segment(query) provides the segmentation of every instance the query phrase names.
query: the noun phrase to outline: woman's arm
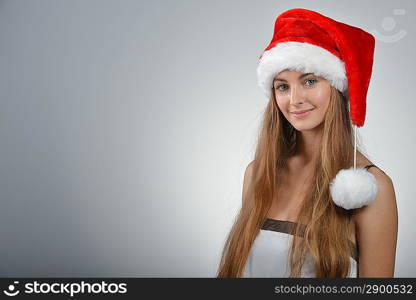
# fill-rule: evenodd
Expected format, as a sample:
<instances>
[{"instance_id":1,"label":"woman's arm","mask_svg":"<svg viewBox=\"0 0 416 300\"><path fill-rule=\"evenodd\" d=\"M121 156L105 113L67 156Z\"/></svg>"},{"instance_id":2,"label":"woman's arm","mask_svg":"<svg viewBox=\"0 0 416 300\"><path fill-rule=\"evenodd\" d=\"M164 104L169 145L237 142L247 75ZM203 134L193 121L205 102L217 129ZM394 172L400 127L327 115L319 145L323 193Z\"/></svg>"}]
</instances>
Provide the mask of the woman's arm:
<instances>
[{"instance_id":1,"label":"woman's arm","mask_svg":"<svg viewBox=\"0 0 416 300\"><path fill-rule=\"evenodd\" d=\"M398 218L397 207L393 183L389 176L377 168L372 168L368 170L375 176L379 186L379 190L374 202L367 206L357 209L354 214L357 241L359 249L359 272L358 277L394 277L395 261L398 227Z\"/></svg>"},{"instance_id":2,"label":"woman's arm","mask_svg":"<svg viewBox=\"0 0 416 300\"><path fill-rule=\"evenodd\" d=\"M244 205L245 201L246 202L248 195L248 190L252 180L252 176L254 161L251 161L246 168L244 175L242 193L242 204Z\"/></svg>"}]
</instances>

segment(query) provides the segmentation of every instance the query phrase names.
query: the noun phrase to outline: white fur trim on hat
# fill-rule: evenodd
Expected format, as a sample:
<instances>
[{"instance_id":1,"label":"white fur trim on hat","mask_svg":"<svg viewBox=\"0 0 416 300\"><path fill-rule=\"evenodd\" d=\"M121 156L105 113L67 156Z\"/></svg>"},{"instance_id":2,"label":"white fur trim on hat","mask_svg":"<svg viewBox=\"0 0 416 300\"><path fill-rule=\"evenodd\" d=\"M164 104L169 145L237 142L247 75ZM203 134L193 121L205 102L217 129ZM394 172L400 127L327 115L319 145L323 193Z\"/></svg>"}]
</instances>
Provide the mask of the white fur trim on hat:
<instances>
[{"instance_id":1,"label":"white fur trim on hat","mask_svg":"<svg viewBox=\"0 0 416 300\"><path fill-rule=\"evenodd\" d=\"M363 168L355 168L351 167L350 169L341 169L330 184L330 193L335 204L346 209L350 209L359 208L365 205L367 205L373 202L378 192L378 184L374 175Z\"/></svg>"},{"instance_id":2,"label":"white fur trim on hat","mask_svg":"<svg viewBox=\"0 0 416 300\"><path fill-rule=\"evenodd\" d=\"M335 55L323 48L309 43L293 42L284 42L276 44L276 46L264 52L259 62L257 69L257 76L258 84L268 98L271 96L271 90L274 78L277 74L286 69L296 70L305 73L314 73L315 75L323 77L329 81L331 85L343 93L347 90L348 84L345 69L345 65L343 61Z\"/></svg>"}]
</instances>

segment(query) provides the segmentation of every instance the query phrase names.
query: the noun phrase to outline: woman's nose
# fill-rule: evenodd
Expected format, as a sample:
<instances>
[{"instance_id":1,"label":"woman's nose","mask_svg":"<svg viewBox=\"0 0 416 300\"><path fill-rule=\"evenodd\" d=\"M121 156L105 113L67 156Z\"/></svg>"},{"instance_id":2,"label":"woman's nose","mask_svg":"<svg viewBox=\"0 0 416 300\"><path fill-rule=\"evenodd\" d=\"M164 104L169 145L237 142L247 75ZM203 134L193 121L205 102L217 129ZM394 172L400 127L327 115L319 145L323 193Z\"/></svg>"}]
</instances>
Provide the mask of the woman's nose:
<instances>
[{"instance_id":1,"label":"woman's nose","mask_svg":"<svg viewBox=\"0 0 416 300\"><path fill-rule=\"evenodd\" d=\"M295 85L293 85L291 89L290 96L290 103L302 103L304 100L304 92L302 88Z\"/></svg>"}]
</instances>

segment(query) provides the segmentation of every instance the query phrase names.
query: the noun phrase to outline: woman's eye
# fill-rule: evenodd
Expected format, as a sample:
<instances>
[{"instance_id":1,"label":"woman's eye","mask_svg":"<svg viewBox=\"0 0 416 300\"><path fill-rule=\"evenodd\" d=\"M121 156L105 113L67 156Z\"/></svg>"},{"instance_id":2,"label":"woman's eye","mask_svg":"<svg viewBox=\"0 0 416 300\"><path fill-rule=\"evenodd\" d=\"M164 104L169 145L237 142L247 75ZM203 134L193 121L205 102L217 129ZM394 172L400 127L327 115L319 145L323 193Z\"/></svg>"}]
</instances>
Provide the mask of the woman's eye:
<instances>
[{"instance_id":1,"label":"woman's eye","mask_svg":"<svg viewBox=\"0 0 416 300\"><path fill-rule=\"evenodd\" d=\"M304 82L311 82L311 81L314 83L308 85L312 85L318 80L314 79L308 79Z\"/></svg>"},{"instance_id":2,"label":"woman's eye","mask_svg":"<svg viewBox=\"0 0 416 300\"><path fill-rule=\"evenodd\" d=\"M287 86L284 84L283 84L276 87L276 89L280 91L284 91L285 89L280 88L283 87Z\"/></svg>"},{"instance_id":3,"label":"woman's eye","mask_svg":"<svg viewBox=\"0 0 416 300\"><path fill-rule=\"evenodd\" d=\"M281 84L283 85L279 85L275 87L275 89L282 92L287 90L287 85L285 84ZM314 85L317 81L316 79L308 79L306 80L305 81L306 85L310 86Z\"/></svg>"}]
</instances>

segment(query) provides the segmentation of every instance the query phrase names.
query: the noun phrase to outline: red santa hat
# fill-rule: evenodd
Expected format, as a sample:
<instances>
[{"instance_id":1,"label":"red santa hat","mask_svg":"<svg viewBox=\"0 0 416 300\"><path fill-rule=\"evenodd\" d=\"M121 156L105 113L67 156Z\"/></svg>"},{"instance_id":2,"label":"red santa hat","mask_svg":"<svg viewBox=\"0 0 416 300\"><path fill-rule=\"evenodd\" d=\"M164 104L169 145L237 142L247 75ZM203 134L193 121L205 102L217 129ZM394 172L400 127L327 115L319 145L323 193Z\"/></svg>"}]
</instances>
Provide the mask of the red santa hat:
<instances>
[{"instance_id":1,"label":"red santa hat","mask_svg":"<svg viewBox=\"0 0 416 300\"><path fill-rule=\"evenodd\" d=\"M357 208L372 202L377 194L377 182L371 173L361 168L356 169L356 127L360 127L364 124L366 112L366 97L372 72L375 40L371 34L361 29L332 19L314 11L298 8L285 11L279 15L275 21L273 38L261 55L257 69L258 84L268 98L271 96L274 76L284 70L289 69L305 73L313 73L326 79L347 98L349 103L350 117L355 129L354 167L346 170L341 170L331 184L331 195L336 204L347 209Z\"/></svg>"}]
</instances>

